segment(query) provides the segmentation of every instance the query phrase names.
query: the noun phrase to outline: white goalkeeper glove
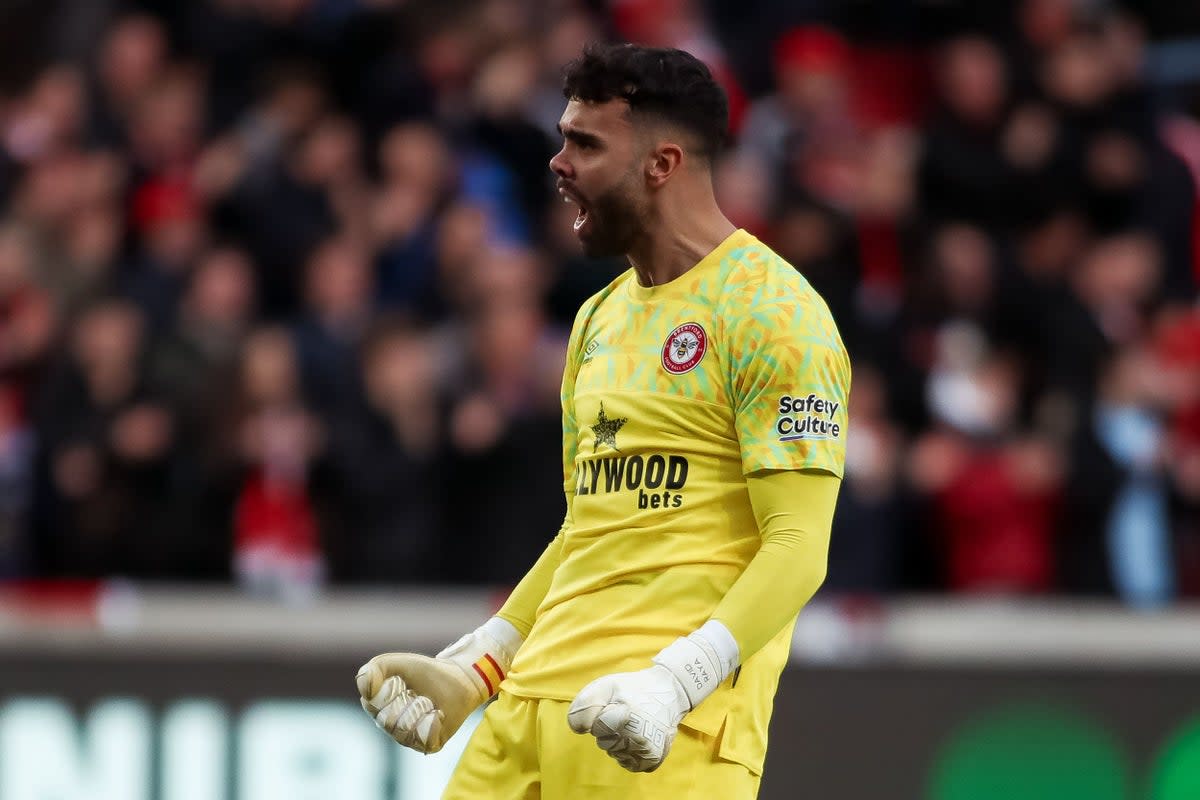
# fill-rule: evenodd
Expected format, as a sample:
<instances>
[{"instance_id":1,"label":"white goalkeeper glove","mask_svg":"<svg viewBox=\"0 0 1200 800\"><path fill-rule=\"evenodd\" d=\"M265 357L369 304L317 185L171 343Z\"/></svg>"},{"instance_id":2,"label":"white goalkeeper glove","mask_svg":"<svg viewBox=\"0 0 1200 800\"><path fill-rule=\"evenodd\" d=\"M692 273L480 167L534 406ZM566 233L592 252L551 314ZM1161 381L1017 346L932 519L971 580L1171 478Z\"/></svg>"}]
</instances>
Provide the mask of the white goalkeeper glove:
<instances>
[{"instance_id":1,"label":"white goalkeeper glove","mask_svg":"<svg viewBox=\"0 0 1200 800\"><path fill-rule=\"evenodd\" d=\"M608 675L592 681L580 691L568 709L568 724L577 733L589 733L596 737L597 744L627 770L634 772L651 772L659 767L668 754L681 719L713 692L739 664L737 641L722 623L711 619L697 631L668 645L653 658L654 666L638 671Z\"/></svg>"},{"instance_id":2,"label":"white goalkeeper glove","mask_svg":"<svg viewBox=\"0 0 1200 800\"><path fill-rule=\"evenodd\" d=\"M515 627L499 617L493 617L478 629L465 635L432 658L414 653L389 653L376 656L359 669L356 681L363 709L373 717L377 725L400 744L425 753L438 752L472 712L496 693L523 639Z\"/></svg>"}]
</instances>

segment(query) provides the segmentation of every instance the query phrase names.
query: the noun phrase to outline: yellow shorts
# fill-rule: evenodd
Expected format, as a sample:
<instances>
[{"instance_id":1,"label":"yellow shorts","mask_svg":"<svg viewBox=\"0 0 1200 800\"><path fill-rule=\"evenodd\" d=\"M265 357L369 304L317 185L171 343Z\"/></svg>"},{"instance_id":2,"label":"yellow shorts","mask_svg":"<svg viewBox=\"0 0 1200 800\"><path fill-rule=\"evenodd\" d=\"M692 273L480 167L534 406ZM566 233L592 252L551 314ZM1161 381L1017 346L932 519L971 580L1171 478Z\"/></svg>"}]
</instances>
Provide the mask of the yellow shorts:
<instances>
[{"instance_id":1,"label":"yellow shorts","mask_svg":"<svg viewBox=\"0 0 1200 800\"><path fill-rule=\"evenodd\" d=\"M442 800L628 800L691 799L753 800L757 795L761 777L742 764L719 757L720 739L681 726L664 764L652 773L630 773L597 747L593 736L576 734L567 726L567 701L517 697L503 691L488 708L466 747Z\"/></svg>"}]
</instances>

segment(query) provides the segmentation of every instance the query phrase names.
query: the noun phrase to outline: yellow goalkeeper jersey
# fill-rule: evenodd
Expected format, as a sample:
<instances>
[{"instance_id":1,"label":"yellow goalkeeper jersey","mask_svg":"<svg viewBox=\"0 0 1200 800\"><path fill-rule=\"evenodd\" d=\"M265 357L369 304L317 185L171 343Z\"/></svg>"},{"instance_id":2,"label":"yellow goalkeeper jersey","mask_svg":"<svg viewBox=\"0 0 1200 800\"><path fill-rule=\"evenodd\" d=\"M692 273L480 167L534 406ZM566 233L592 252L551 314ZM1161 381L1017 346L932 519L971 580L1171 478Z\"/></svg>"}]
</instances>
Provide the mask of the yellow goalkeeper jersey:
<instances>
[{"instance_id":1,"label":"yellow goalkeeper jersey","mask_svg":"<svg viewBox=\"0 0 1200 800\"><path fill-rule=\"evenodd\" d=\"M748 233L739 229L691 270L668 284L644 288L630 269L582 306L572 330L563 384L564 482L570 512L562 534L561 561L503 687L515 695L570 700L586 683L605 674L643 669L662 647L702 626L759 549L760 539L744 476L765 469L812 469L842 475L847 422L848 358L826 304L794 268ZM777 678L787 659L792 625L787 626L682 723L714 736L730 718L723 737L742 737L748 753L763 752Z\"/></svg>"}]
</instances>

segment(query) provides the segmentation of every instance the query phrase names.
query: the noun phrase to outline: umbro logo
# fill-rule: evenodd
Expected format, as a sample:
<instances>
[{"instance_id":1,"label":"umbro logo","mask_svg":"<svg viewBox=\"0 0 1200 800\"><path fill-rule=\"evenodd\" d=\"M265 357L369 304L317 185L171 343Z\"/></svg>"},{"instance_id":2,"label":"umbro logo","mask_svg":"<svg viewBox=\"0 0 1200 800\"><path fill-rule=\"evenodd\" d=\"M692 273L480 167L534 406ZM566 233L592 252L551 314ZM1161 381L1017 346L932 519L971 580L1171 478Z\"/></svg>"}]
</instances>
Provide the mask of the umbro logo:
<instances>
[{"instance_id":1,"label":"umbro logo","mask_svg":"<svg viewBox=\"0 0 1200 800\"><path fill-rule=\"evenodd\" d=\"M598 339L592 339L587 345L584 351L584 357L581 363L586 364L591 361L596 351L599 347L600 343Z\"/></svg>"}]
</instances>

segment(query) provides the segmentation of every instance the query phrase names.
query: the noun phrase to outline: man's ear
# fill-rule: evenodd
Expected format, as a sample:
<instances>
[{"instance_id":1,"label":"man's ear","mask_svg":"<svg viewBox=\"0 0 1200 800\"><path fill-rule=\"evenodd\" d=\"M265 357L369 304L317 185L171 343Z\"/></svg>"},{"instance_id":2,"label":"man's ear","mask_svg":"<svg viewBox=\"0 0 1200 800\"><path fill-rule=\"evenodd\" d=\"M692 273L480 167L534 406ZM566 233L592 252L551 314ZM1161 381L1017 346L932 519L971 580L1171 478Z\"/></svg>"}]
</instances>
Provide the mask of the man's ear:
<instances>
[{"instance_id":1,"label":"man's ear","mask_svg":"<svg viewBox=\"0 0 1200 800\"><path fill-rule=\"evenodd\" d=\"M660 142L650 155L647 165L646 174L651 186L660 186L664 184L681 168L683 157L683 150L679 145L668 140Z\"/></svg>"}]
</instances>

